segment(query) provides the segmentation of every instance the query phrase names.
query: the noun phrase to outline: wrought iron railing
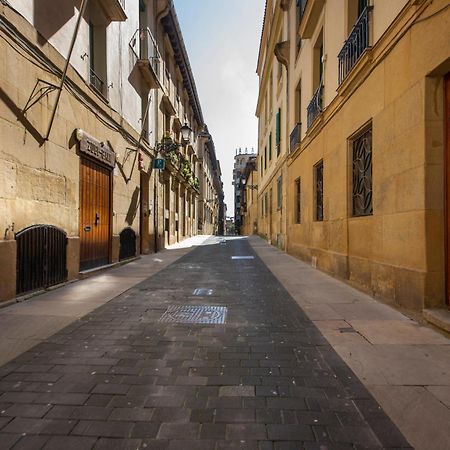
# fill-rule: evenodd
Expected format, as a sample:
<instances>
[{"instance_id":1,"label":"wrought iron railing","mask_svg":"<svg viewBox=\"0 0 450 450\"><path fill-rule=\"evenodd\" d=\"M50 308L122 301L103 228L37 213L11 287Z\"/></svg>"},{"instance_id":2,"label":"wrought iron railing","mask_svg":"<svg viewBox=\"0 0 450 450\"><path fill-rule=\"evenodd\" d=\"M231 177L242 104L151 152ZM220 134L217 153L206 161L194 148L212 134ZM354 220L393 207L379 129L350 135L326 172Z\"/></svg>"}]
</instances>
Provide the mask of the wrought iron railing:
<instances>
[{"instance_id":1,"label":"wrought iron railing","mask_svg":"<svg viewBox=\"0 0 450 450\"><path fill-rule=\"evenodd\" d=\"M92 68L90 68L90 85L97 91L103 95L104 95L104 81L96 74Z\"/></svg>"},{"instance_id":2,"label":"wrought iron railing","mask_svg":"<svg viewBox=\"0 0 450 450\"><path fill-rule=\"evenodd\" d=\"M361 56L370 44L369 21L369 15L372 8L371 6L367 6L361 14L352 29L342 49L338 55L339 65L339 84L341 84Z\"/></svg>"},{"instance_id":3,"label":"wrought iron railing","mask_svg":"<svg viewBox=\"0 0 450 450\"><path fill-rule=\"evenodd\" d=\"M148 60L154 72L159 80L161 75L160 71L161 63L161 58L156 41L151 32L148 28L145 29L138 29L133 36L132 40L130 42L130 46L138 59L143 60Z\"/></svg>"},{"instance_id":4,"label":"wrought iron railing","mask_svg":"<svg viewBox=\"0 0 450 450\"><path fill-rule=\"evenodd\" d=\"M307 127L309 128L312 124L318 115L322 112L323 108L323 91L324 87L322 83L321 83L315 92L312 99L307 108Z\"/></svg>"},{"instance_id":5,"label":"wrought iron railing","mask_svg":"<svg viewBox=\"0 0 450 450\"><path fill-rule=\"evenodd\" d=\"M294 127L290 135L290 152L293 152L298 146L300 142L301 134L301 123L297 123Z\"/></svg>"}]
</instances>

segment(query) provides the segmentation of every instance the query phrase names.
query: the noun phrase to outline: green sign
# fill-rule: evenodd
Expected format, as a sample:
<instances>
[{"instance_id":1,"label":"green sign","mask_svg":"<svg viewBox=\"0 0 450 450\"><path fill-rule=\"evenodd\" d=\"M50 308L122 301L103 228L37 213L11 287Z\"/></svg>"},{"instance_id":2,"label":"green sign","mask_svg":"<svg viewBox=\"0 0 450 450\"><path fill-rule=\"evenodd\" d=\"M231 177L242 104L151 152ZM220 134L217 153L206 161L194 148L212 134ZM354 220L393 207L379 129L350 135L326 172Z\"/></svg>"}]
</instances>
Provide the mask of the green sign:
<instances>
[{"instance_id":1,"label":"green sign","mask_svg":"<svg viewBox=\"0 0 450 450\"><path fill-rule=\"evenodd\" d=\"M165 169L165 159L159 158L155 158L153 161L153 167L154 169L163 170Z\"/></svg>"}]
</instances>

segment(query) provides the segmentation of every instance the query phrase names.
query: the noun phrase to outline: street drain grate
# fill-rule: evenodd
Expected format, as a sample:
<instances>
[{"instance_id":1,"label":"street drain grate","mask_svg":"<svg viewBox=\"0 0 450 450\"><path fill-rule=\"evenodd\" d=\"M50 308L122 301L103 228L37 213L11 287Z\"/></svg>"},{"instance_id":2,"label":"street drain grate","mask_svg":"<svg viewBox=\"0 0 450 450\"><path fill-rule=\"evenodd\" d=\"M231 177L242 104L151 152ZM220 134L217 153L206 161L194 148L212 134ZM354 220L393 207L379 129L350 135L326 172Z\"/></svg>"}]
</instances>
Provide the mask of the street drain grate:
<instances>
[{"instance_id":1,"label":"street drain grate","mask_svg":"<svg viewBox=\"0 0 450 450\"><path fill-rule=\"evenodd\" d=\"M254 256L232 256L231 259L234 260L250 260L254 259Z\"/></svg>"},{"instance_id":2,"label":"street drain grate","mask_svg":"<svg viewBox=\"0 0 450 450\"><path fill-rule=\"evenodd\" d=\"M225 324L227 312L227 307L202 305L170 305L158 322L167 323L182 323L205 324Z\"/></svg>"}]
</instances>

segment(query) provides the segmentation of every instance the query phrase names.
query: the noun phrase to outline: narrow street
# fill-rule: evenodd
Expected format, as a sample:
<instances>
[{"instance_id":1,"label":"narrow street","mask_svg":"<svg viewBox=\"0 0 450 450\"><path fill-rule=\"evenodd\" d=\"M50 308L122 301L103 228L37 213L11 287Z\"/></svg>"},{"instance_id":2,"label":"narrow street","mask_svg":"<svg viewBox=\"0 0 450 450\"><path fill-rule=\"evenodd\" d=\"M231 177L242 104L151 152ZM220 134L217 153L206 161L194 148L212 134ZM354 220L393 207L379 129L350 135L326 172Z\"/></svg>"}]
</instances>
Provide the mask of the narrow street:
<instances>
[{"instance_id":1,"label":"narrow street","mask_svg":"<svg viewBox=\"0 0 450 450\"><path fill-rule=\"evenodd\" d=\"M291 449L300 450L401 449L412 448L364 386L256 253L255 248L246 238L212 238L163 269L63 329L0 368L0 449L174 449Z\"/></svg>"}]
</instances>

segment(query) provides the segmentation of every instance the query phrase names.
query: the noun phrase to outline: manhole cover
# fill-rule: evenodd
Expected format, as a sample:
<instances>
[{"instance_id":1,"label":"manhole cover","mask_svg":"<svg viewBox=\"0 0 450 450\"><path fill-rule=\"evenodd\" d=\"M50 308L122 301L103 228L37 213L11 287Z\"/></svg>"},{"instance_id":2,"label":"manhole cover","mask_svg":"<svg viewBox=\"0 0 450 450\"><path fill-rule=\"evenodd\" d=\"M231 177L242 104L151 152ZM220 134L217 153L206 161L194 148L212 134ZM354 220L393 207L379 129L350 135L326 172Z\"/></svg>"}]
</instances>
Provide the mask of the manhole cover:
<instances>
[{"instance_id":1,"label":"manhole cover","mask_svg":"<svg viewBox=\"0 0 450 450\"><path fill-rule=\"evenodd\" d=\"M254 259L254 256L232 256L231 259L234 260L250 260Z\"/></svg>"},{"instance_id":2,"label":"manhole cover","mask_svg":"<svg viewBox=\"0 0 450 450\"><path fill-rule=\"evenodd\" d=\"M170 305L158 322L171 323L187 323L210 324L224 324L226 319L227 311L227 307L217 306L195 305Z\"/></svg>"}]
</instances>

